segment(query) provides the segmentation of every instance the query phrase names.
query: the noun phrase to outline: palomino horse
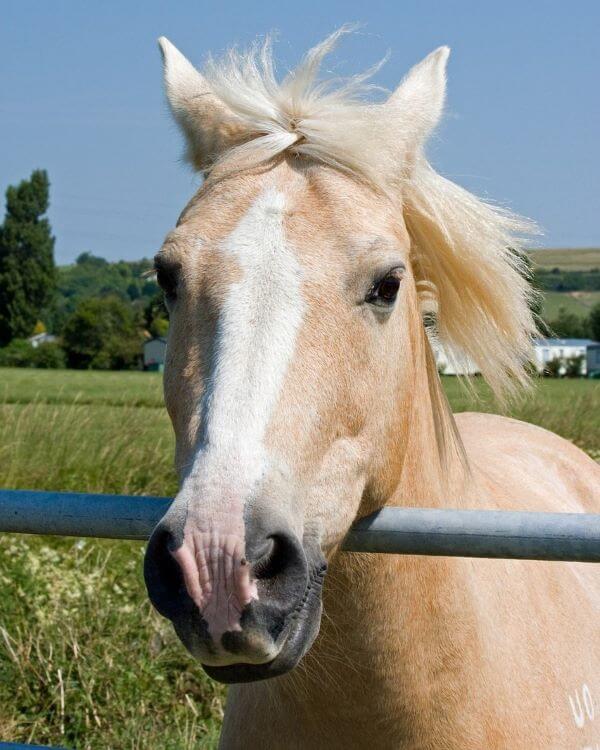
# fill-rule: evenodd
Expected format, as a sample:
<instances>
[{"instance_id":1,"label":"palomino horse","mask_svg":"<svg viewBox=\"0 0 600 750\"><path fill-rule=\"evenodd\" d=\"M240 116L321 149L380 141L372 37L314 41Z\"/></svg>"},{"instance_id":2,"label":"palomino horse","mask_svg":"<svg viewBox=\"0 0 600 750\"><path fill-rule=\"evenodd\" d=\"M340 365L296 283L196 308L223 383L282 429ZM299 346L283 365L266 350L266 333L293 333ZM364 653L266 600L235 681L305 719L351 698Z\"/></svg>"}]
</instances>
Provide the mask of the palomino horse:
<instances>
[{"instance_id":1,"label":"palomino horse","mask_svg":"<svg viewBox=\"0 0 600 750\"><path fill-rule=\"evenodd\" d=\"M517 236L528 228L514 217L484 203L437 174L423 157L423 143L442 115L448 48L440 48L415 67L385 103L374 103L364 97L364 76L333 85L315 81L320 61L340 32L312 50L282 82L275 80L269 46L209 63L203 76L165 39L161 40L168 100L187 141L188 158L207 177L156 257L156 269L170 312L164 398L175 429L180 491L149 542L144 569L150 598L212 678L231 684L221 740L222 748L450 748L463 750L596 747L600 740L600 653L598 572L582 564L362 555L337 551L353 520L385 505L565 511L599 511L600 468L572 444L542 429L500 416L469 413L452 416L442 392L422 311L435 305L436 337L474 362L499 396L524 384L534 324Z\"/></svg>"}]
</instances>

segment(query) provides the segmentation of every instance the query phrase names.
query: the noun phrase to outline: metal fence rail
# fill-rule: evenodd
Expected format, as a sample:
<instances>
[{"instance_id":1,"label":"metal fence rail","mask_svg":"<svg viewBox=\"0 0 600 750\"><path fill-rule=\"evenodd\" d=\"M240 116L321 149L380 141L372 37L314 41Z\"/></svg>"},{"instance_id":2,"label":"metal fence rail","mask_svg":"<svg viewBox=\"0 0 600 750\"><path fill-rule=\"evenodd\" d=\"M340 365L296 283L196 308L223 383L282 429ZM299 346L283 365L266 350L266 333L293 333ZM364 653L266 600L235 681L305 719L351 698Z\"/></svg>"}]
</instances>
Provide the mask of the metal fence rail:
<instances>
[{"instance_id":1,"label":"metal fence rail","mask_svg":"<svg viewBox=\"0 0 600 750\"><path fill-rule=\"evenodd\" d=\"M465 510L449 510L388 507L358 521L345 539L343 546L346 551L450 556L600 562L600 514L586 514ZM171 503L170 498L30 491L0 490L0 531L17 533L146 540Z\"/></svg>"}]
</instances>

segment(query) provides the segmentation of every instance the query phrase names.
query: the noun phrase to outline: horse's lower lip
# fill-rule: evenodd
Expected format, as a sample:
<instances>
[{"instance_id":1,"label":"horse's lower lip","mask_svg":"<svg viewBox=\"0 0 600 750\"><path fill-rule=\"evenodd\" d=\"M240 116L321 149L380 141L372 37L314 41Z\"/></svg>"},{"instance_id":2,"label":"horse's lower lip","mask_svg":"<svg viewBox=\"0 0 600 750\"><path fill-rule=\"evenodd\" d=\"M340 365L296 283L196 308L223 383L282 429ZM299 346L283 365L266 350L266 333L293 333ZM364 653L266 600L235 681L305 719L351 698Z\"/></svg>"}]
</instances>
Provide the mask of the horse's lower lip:
<instances>
[{"instance_id":1,"label":"horse's lower lip","mask_svg":"<svg viewBox=\"0 0 600 750\"><path fill-rule=\"evenodd\" d=\"M264 680L279 676L291 671L310 648L318 632L320 622L321 610L320 591L324 568L310 583L300 606L284 631L283 637L279 639L280 643L280 650L276 657L270 661L262 664L254 664L241 662L225 666L216 666L202 665L209 677L225 684L246 683Z\"/></svg>"},{"instance_id":2,"label":"horse's lower lip","mask_svg":"<svg viewBox=\"0 0 600 750\"><path fill-rule=\"evenodd\" d=\"M277 676L288 671L288 667L278 669L274 666L277 661L277 657L273 660L265 664L256 665L256 664L239 663L221 667L211 667L206 665L202 665L209 677L222 683L229 684L253 682L262 680Z\"/></svg>"},{"instance_id":3,"label":"horse's lower lip","mask_svg":"<svg viewBox=\"0 0 600 750\"><path fill-rule=\"evenodd\" d=\"M262 680L281 675L293 668L298 660L294 659L287 659L284 652L286 643L291 635L301 628L302 610L298 614L297 619L289 624L279 638L279 653L271 660L261 664L241 662L223 666L211 666L203 663L202 667L211 678L226 684L244 683Z\"/></svg>"}]
</instances>

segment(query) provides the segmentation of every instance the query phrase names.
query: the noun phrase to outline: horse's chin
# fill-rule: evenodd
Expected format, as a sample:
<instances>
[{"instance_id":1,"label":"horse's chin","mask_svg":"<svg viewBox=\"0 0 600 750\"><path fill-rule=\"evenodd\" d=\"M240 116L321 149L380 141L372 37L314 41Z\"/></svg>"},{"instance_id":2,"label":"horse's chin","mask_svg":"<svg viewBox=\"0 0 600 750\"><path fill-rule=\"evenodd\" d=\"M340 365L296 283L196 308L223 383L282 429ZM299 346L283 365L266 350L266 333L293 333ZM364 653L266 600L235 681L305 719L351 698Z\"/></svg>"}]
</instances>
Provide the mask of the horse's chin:
<instances>
[{"instance_id":1,"label":"horse's chin","mask_svg":"<svg viewBox=\"0 0 600 750\"><path fill-rule=\"evenodd\" d=\"M213 666L202 664L203 668L210 678L225 684L247 683L259 681L281 676L294 669L311 647L319 632L322 609L322 604L319 591L311 591L302 608L297 613L287 629L287 634L276 657L266 663L256 664L240 662L224 666Z\"/></svg>"}]
</instances>

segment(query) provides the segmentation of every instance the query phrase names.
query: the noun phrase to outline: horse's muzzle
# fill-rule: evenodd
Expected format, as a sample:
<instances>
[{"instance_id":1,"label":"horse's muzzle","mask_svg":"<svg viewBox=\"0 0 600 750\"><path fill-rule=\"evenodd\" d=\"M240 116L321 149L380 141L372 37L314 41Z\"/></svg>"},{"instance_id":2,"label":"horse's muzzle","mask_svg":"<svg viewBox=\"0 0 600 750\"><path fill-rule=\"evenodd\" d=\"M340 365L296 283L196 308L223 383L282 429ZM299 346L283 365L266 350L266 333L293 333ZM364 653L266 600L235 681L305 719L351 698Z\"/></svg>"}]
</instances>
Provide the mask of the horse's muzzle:
<instances>
[{"instance_id":1,"label":"horse's muzzle","mask_svg":"<svg viewBox=\"0 0 600 750\"><path fill-rule=\"evenodd\" d=\"M319 630L321 611L321 590L326 564L317 540L310 536L300 540L284 521L272 522L258 513L248 517L245 523L245 540L237 539L214 528L203 530L192 528L177 514L168 512L154 531L146 553L144 571L149 597L157 610L173 622L176 632L190 653L200 661L210 676L224 683L246 682L274 677L292 669L310 648Z\"/></svg>"}]
</instances>

